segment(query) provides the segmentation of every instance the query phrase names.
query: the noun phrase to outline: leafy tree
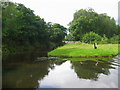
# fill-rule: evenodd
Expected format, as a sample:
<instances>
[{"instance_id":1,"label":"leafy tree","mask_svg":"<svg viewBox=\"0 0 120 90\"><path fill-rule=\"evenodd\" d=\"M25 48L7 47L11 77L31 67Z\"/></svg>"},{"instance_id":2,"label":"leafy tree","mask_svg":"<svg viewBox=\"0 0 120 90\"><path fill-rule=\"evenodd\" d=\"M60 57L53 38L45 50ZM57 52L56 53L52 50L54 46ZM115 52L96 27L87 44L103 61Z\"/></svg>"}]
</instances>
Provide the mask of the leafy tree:
<instances>
[{"instance_id":1,"label":"leafy tree","mask_svg":"<svg viewBox=\"0 0 120 90\"><path fill-rule=\"evenodd\" d=\"M65 40L70 41L74 41L75 40L72 34L71 33L67 35L65 39Z\"/></svg>"},{"instance_id":2,"label":"leafy tree","mask_svg":"<svg viewBox=\"0 0 120 90\"><path fill-rule=\"evenodd\" d=\"M75 40L77 40L77 41L82 39L82 38L85 33L93 31L93 32L97 33L102 36L103 36L105 33L106 37L110 38L111 37L115 34L117 34L116 31L117 31L116 24L114 18L112 18L108 16L105 14L100 14L96 13L93 9L89 8L91 9L82 9L74 13L74 17L72 21L69 25L70 25L69 29L70 33L74 36Z\"/></svg>"},{"instance_id":3,"label":"leafy tree","mask_svg":"<svg viewBox=\"0 0 120 90\"><path fill-rule=\"evenodd\" d=\"M116 35L120 35L120 25L118 25L116 26L117 30L116 31Z\"/></svg>"},{"instance_id":4,"label":"leafy tree","mask_svg":"<svg viewBox=\"0 0 120 90\"><path fill-rule=\"evenodd\" d=\"M43 18L42 20L39 16L35 16L35 13L34 15L33 10L29 10L31 9L25 7L24 5L20 4L19 4L17 8L21 13L21 15L19 17L20 21L19 22L19 28L20 26L19 30L21 31L20 36L22 35L22 37L20 38L19 36L19 39L21 39L21 41L25 42L28 41L31 43L33 43L37 41L40 42L44 42L42 41L46 42L44 41L48 42L45 40L48 38L47 35L46 27L47 27L46 23Z\"/></svg>"},{"instance_id":5,"label":"leafy tree","mask_svg":"<svg viewBox=\"0 0 120 90\"><path fill-rule=\"evenodd\" d=\"M15 4L11 2L7 2L3 2L3 5L6 5L6 3L9 3L7 4L8 6L2 8L3 10L3 43L8 43L10 41L18 42L22 44L24 44L26 42L32 43L37 42L47 42L47 41L49 37L48 38L47 27L46 22L38 16L35 15L31 9L27 8L22 4Z\"/></svg>"},{"instance_id":6,"label":"leafy tree","mask_svg":"<svg viewBox=\"0 0 120 90\"><path fill-rule=\"evenodd\" d=\"M20 13L16 11L16 7L17 7L14 3L10 2L3 2L2 5L2 17L3 15L2 19L2 23L3 29L2 34L3 32L2 36L3 34L3 44L4 42L8 43L12 40L17 41L16 39L17 39L18 30L17 32L18 26L18 21L17 23L18 19L18 16Z\"/></svg>"},{"instance_id":7,"label":"leafy tree","mask_svg":"<svg viewBox=\"0 0 120 90\"><path fill-rule=\"evenodd\" d=\"M59 24L56 23L54 24L49 28L51 28L50 31L51 29L50 33L51 31L50 40L56 43L62 42L62 41L65 37L67 35L66 28L63 26Z\"/></svg>"},{"instance_id":8,"label":"leafy tree","mask_svg":"<svg viewBox=\"0 0 120 90\"><path fill-rule=\"evenodd\" d=\"M89 32L89 33L84 34L82 38L82 41L86 43L92 43L101 41L101 38L103 38L99 35L93 32Z\"/></svg>"},{"instance_id":9,"label":"leafy tree","mask_svg":"<svg viewBox=\"0 0 120 90\"><path fill-rule=\"evenodd\" d=\"M2 2L2 12L3 16L2 20L3 32L2 31L3 37L3 47L7 48L10 47L14 48L20 46L30 46L28 45L34 46L38 48L45 49L49 49L49 47L50 43L54 43L50 45L56 46L60 44L65 37L66 35L66 28L63 26L59 24L55 24L47 23L43 19L38 16L35 15L33 10L24 6L23 4L19 4L10 2ZM56 44L57 43L59 44Z\"/></svg>"},{"instance_id":10,"label":"leafy tree","mask_svg":"<svg viewBox=\"0 0 120 90\"><path fill-rule=\"evenodd\" d=\"M105 43L103 44L108 43L108 39L105 34L104 34L102 38L101 39L100 43Z\"/></svg>"},{"instance_id":11,"label":"leafy tree","mask_svg":"<svg viewBox=\"0 0 120 90\"><path fill-rule=\"evenodd\" d=\"M109 39L109 43L118 44L119 42L119 35L116 35L114 36Z\"/></svg>"},{"instance_id":12,"label":"leafy tree","mask_svg":"<svg viewBox=\"0 0 120 90\"><path fill-rule=\"evenodd\" d=\"M109 38L115 35L115 34L119 34L115 31L117 31L116 23L114 19L115 18L112 18L108 16L105 14L99 14L98 17L98 21L96 22L97 26L97 28L96 33L97 33L102 36L105 34L105 35Z\"/></svg>"}]
</instances>

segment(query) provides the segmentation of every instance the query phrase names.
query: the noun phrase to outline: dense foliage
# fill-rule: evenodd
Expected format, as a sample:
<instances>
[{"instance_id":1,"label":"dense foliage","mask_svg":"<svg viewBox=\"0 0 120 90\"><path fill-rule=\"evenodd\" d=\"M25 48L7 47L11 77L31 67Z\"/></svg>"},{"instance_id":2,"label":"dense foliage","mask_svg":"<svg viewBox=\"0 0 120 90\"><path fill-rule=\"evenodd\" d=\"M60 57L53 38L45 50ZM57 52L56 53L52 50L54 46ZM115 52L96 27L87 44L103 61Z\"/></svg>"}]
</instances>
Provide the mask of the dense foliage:
<instances>
[{"instance_id":1,"label":"dense foliage","mask_svg":"<svg viewBox=\"0 0 120 90\"><path fill-rule=\"evenodd\" d=\"M100 14L96 13L93 9L89 8L91 9L82 9L78 11L77 10L74 14L74 17L72 21L69 25L70 25L69 30L72 35L70 36L73 36L75 39L76 40L78 41L82 39L83 35L92 31L100 35L101 36L103 36L105 34L107 38L109 38L115 35L116 35L120 34L118 33L119 29L119 26L117 26L115 21L114 18L112 18L108 16L105 14Z\"/></svg>"},{"instance_id":2,"label":"dense foliage","mask_svg":"<svg viewBox=\"0 0 120 90\"><path fill-rule=\"evenodd\" d=\"M29 9L31 8L26 8L23 4L19 4L10 2L2 2L2 20L3 32L2 30L3 38L3 49L6 48L10 47L25 46L25 45L27 46L31 45L34 46L34 45L41 48L42 49L48 49L50 48L49 44L52 43L56 44L54 45L55 47L57 42L58 43L60 44L65 37L66 33L66 28L59 24L55 24L51 25L51 26L38 16L35 15L33 10Z\"/></svg>"},{"instance_id":3,"label":"dense foliage","mask_svg":"<svg viewBox=\"0 0 120 90\"><path fill-rule=\"evenodd\" d=\"M101 36L93 32L91 32L84 34L84 36L82 37L82 41L86 43L91 43L100 42L102 38Z\"/></svg>"},{"instance_id":4,"label":"dense foliage","mask_svg":"<svg viewBox=\"0 0 120 90\"><path fill-rule=\"evenodd\" d=\"M120 36L118 35L114 35L116 36L111 37L109 41L109 42L114 44L115 43L120 43L117 41L120 41L119 38Z\"/></svg>"},{"instance_id":5,"label":"dense foliage","mask_svg":"<svg viewBox=\"0 0 120 90\"><path fill-rule=\"evenodd\" d=\"M112 18L108 16L105 14L100 14L96 13L93 9L82 9L76 12L75 11L74 17L72 21L69 25L70 25L69 29L70 33L68 35L66 30L68 29L63 26L57 23L52 23L50 22L46 23L40 16L36 16L34 13L34 11L29 8L26 7L22 4L15 3L11 2L1 2L2 10L2 32L3 50L13 51L11 50L17 48L15 47L20 47L20 49L24 49L29 48L32 46L32 48L35 47L35 48L44 49L49 50L47 49L52 49L60 45L62 45L62 41L65 39L65 40L77 41L82 41L88 43L94 42L105 43L107 42L112 43L112 41L114 41L113 43L117 43L119 39L119 37L118 35L120 34L119 29L120 31L120 26L118 25L116 25L114 18ZM66 40L65 38L66 35L67 35Z\"/></svg>"},{"instance_id":6,"label":"dense foliage","mask_svg":"<svg viewBox=\"0 0 120 90\"><path fill-rule=\"evenodd\" d=\"M67 41L75 41L75 39L73 35L71 34L73 33L71 33L67 35L65 39Z\"/></svg>"},{"instance_id":7,"label":"dense foliage","mask_svg":"<svg viewBox=\"0 0 120 90\"><path fill-rule=\"evenodd\" d=\"M50 40L57 43L62 42L62 41L65 37L67 35L66 28L60 25L61 24L54 23L56 24L49 23L49 28L50 36Z\"/></svg>"}]
</instances>

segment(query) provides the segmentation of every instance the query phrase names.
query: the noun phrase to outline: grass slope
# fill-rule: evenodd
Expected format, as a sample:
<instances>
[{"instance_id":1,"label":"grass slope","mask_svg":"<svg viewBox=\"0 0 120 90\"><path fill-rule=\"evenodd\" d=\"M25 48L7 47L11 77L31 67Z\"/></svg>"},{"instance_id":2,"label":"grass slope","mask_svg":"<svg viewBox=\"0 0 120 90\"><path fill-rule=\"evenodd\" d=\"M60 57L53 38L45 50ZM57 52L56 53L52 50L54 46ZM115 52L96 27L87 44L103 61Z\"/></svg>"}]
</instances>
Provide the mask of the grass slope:
<instances>
[{"instance_id":1,"label":"grass slope","mask_svg":"<svg viewBox=\"0 0 120 90\"><path fill-rule=\"evenodd\" d=\"M69 43L71 44L67 44L52 51L47 54L50 56L56 56L71 57L75 57L90 56L111 56L119 54L118 53L118 44L100 44L96 46L99 48L95 49L94 48L93 44L83 44L73 43Z\"/></svg>"}]
</instances>

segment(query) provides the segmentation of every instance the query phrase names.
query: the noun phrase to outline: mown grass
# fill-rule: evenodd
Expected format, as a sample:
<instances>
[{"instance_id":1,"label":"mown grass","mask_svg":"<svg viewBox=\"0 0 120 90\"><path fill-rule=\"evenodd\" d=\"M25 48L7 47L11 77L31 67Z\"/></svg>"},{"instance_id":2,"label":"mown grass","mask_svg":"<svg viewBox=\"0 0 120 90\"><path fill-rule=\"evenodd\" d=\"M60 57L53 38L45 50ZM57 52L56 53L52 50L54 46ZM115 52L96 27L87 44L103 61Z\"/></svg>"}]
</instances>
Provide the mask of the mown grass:
<instances>
[{"instance_id":1,"label":"mown grass","mask_svg":"<svg viewBox=\"0 0 120 90\"><path fill-rule=\"evenodd\" d=\"M82 57L87 56L85 57L92 56L111 56L119 54L118 53L118 44L101 44L97 45L97 49L94 49L94 48L93 44L85 44L73 43L69 43L71 44L67 44L61 47L59 47L56 49L48 53L49 56L54 56L69 57L80 57L84 56Z\"/></svg>"}]
</instances>

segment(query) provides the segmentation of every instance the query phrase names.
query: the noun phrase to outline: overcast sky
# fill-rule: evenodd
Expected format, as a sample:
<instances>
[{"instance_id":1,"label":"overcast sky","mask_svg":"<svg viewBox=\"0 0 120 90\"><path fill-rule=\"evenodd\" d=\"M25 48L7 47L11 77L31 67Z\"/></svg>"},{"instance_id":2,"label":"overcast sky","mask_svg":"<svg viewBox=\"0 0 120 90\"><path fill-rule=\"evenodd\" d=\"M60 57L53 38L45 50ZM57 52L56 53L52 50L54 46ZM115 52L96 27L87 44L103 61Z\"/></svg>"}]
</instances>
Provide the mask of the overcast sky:
<instances>
[{"instance_id":1,"label":"overcast sky","mask_svg":"<svg viewBox=\"0 0 120 90\"><path fill-rule=\"evenodd\" d=\"M58 23L66 27L68 27L67 24L69 24L70 20L71 22L73 18L73 14L74 14L76 10L85 9L90 7L94 9L96 11L94 12L101 13L107 13L108 16L113 17L114 17L117 22L118 18L118 1L120 0L11 0L11 1L24 4L26 7L32 9L36 15L39 15L42 19L43 17L45 21L48 22Z\"/></svg>"}]
</instances>

